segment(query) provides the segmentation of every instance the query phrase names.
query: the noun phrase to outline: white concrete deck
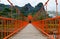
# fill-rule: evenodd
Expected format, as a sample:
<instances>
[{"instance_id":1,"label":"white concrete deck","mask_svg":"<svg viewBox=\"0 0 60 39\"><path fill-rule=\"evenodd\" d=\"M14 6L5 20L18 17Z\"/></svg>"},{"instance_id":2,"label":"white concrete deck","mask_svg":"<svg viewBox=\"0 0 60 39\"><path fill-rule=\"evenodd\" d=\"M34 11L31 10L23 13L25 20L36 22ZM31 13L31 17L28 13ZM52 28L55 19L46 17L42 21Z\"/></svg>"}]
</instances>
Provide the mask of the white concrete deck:
<instances>
[{"instance_id":1,"label":"white concrete deck","mask_svg":"<svg viewBox=\"0 0 60 39\"><path fill-rule=\"evenodd\" d=\"M46 36L36 29L32 24L28 24L24 29L18 32L18 33L8 39L47 39L47 36Z\"/></svg>"}]
</instances>

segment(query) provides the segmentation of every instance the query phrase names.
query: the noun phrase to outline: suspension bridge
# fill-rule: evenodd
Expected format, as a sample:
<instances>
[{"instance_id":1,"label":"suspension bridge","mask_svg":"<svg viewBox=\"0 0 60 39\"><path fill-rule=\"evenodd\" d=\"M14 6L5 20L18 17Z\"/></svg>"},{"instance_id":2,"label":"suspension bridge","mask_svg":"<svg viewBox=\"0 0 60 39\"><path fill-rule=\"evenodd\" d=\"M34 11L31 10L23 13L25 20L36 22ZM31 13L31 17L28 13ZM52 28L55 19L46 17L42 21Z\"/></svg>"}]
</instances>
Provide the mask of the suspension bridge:
<instances>
[{"instance_id":1,"label":"suspension bridge","mask_svg":"<svg viewBox=\"0 0 60 39\"><path fill-rule=\"evenodd\" d=\"M26 19L22 20L23 19L19 20L11 18L8 18L0 16L0 39L60 39L60 16L58 16L58 4L57 0L55 0L56 4L56 17L53 18L49 18L46 16L46 19L40 20L36 20L36 17L38 17L39 13L40 15L40 9L37 13L36 11L36 15L35 14L33 18L31 15L28 15L27 20ZM47 15L47 7L49 0L46 1L48 2L45 2L44 6L46 6L46 13ZM10 2L10 0L6 0L11 4L11 11L13 7L13 5L14 7L13 3ZM19 9L16 7L13 8L15 8L17 13L21 13ZM12 10L10 15L12 16ZM42 7L43 7L42 5L41 9L42 11ZM24 17L24 16L23 15L23 17Z\"/></svg>"}]
</instances>

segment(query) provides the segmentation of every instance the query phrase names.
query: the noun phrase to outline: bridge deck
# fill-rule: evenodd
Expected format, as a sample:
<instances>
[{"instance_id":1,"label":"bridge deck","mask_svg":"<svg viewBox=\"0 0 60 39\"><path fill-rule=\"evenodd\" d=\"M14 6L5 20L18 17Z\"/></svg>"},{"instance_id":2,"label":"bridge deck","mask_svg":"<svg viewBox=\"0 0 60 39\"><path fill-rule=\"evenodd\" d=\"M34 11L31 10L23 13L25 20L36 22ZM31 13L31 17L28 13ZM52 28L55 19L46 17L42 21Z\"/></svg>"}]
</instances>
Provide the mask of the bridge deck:
<instances>
[{"instance_id":1,"label":"bridge deck","mask_svg":"<svg viewBox=\"0 0 60 39\"><path fill-rule=\"evenodd\" d=\"M8 39L48 39L47 36L46 36L35 28L32 24L28 24L25 28L17 33Z\"/></svg>"}]
</instances>

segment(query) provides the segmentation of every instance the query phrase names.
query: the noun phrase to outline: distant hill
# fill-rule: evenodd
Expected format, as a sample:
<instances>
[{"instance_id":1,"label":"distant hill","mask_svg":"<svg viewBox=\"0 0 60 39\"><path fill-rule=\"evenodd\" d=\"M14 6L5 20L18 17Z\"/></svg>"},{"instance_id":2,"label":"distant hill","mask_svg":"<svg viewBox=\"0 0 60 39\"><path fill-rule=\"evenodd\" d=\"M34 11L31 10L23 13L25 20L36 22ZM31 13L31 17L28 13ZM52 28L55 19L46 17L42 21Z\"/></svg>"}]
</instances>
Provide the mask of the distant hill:
<instances>
[{"instance_id":1,"label":"distant hill","mask_svg":"<svg viewBox=\"0 0 60 39\"><path fill-rule=\"evenodd\" d=\"M33 13L34 11L34 7L32 7L30 3L26 4L25 6L21 7L20 12L21 10L21 14L22 12L26 17L29 13Z\"/></svg>"},{"instance_id":2,"label":"distant hill","mask_svg":"<svg viewBox=\"0 0 60 39\"><path fill-rule=\"evenodd\" d=\"M29 3L24 6L22 7L17 6L13 6L12 10L12 14L12 18L16 18L16 16L20 16L17 12L16 14L16 9L13 7L17 7L21 13L25 16L28 16L29 13L33 14L31 15L36 14L40 9L41 12L45 11L43 4L44 3L39 3L34 7L30 5L32 4ZM0 16L9 17L11 17L10 15L11 13L11 9L10 5L0 4ZM44 14L47 14L45 13L41 13L45 16ZM41 10L42 5L43 7ZM44 11L41 11L42 10Z\"/></svg>"},{"instance_id":3,"label":"distant hill","mask_svg":"<svg viewBox=\"0 0 60 39\"><path fill-rule=\"evenodd\" d=\"M29 3L24 6L23 7L15 6L16 7L25 15L29 15L27 14L36 12L41 8L42 4L40 3L36 5L38 6L35 6L35 8L30 5L32 4ZM4 8L10 8L10 5L8 5L0 4L0 11L4 10Z\"/></svg>"},{"instance_id":4,"label":"distant hill","mask_svg":"<svg viewBox=\"0 0 60 39\"><path fill-rule=\"evenodd\" d=\"M0 11L1 11L5 8L10 8L10 5L5 5L0 3Z\"/></svg>"},{"instance_id":5,"label":"distant hill","mask_svg":"<svg viewBox=\"0 0 60 39\"><path fill-rule=\"evenodd\" d=\"M40 10L43 5L42 3L37 4L35 7L35 8L30 5L32 4L29 3L24 6L20 8L23 8L21 9L20 9L23 14L24 12L24 14L26 17L29 13L34 14L38 11ZM44 11L45 11L44 7L43 10Z\"/></svg>"},{"instance_id":6,"label":"distant hill","mask_svg":"<svg viewBox=\"0 0 60 39\"><path fill-rule=\"evenodd\" d=\"M40 10L42 6L44 11L45 11L43 4L44 3L40 3L35 6L35 10L36 12Z\"/></svg>"}]
</instances>

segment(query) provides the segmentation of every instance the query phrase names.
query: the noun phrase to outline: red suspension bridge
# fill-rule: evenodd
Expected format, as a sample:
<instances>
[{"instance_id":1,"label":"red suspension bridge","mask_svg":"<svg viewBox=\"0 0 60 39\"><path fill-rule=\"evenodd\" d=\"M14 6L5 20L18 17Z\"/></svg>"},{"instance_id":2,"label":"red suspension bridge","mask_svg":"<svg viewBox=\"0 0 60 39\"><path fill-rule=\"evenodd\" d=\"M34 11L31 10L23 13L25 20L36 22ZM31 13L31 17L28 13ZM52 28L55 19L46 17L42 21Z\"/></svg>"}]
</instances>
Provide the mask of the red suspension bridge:
<instances>
[{"instance_id":1,"label":"red suspension bridge","mask_svg":"<svg viewBox=\"0 0 60 39\"><path fill-rule=\"evenodd\" d=\"M1 39L13 39L13 37L12 36L14 36L15 34L24 29L26 26L28 29L29 27L27 27L27 24L29 24L29 20L32 25L29 25L32 26L33 25L35 27L37 28L37 30L39 30L39 32L42 32L41 34L38 35L40 35L43 34L43 37L41 37L41 39L45 39L45 38L42 38L46 36L47 38L46 39L60 39L60 16L58 16L58 7L57 7L58 6L58 1L57 0L55 0L56 1L56 17L53 18L49 18L46 16L46 19L43 20L35 20L36 17L38 17L39 14L40 12L40 9L33 18L31 15L28 15L27 20L17 20L17 19L13 19L13 18L5 18L5 17L3 17L2 16L0 17L0 37L1 37ZM10 2L10 0L7 0L11 4L11 10L12 10L13 7L15 8L17 13L21 13L17 7L14 7L13 3ZM46 6L46 14L47 14L47 4L48 4L49 0L47 0L47 2L43 5ZM11 14L10 14L12 16L12 11L11 11ZM39 38L40 39L40 37L36 38L37 39ZM43 6L41 7L41 10ZM24 18L25 16L23 16ZM20 37L19 39L21 39ZM44 35L46 35L44 36ZM35 21L34 21L35 20ZM31 28L32 29L32 28ZM37 32L37 31L36 31ZM35 32L34 32L35 33ZM11 38L12 37L12 38ZM15 37L16 38L16 37ZM24 38L24 37L23 37ZM32 38L32 37L31 38Z\"/></svg>"}]
</instances>

